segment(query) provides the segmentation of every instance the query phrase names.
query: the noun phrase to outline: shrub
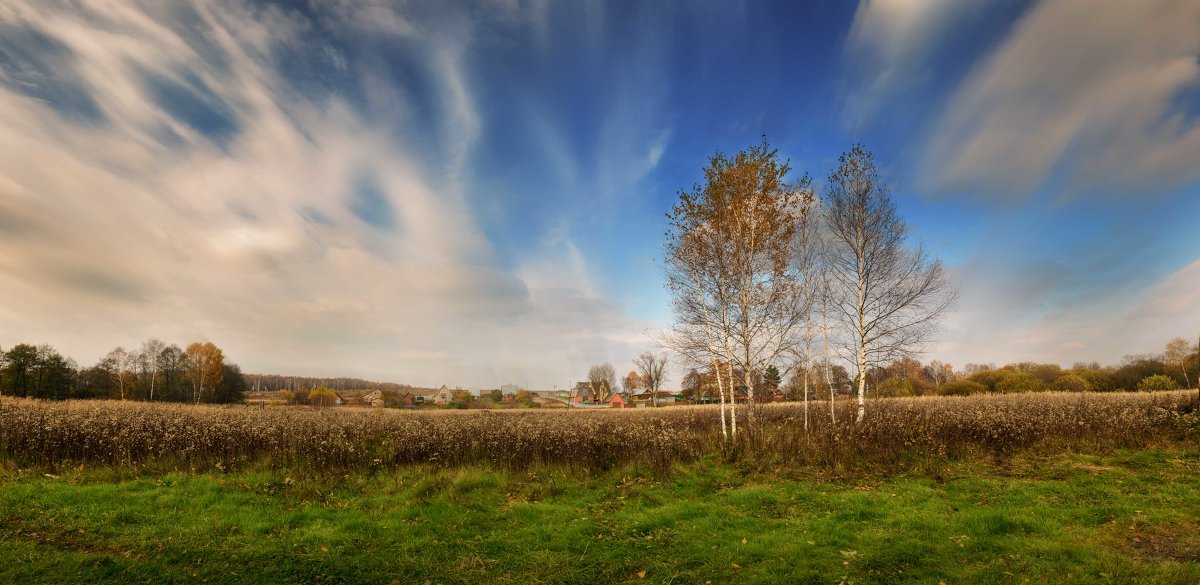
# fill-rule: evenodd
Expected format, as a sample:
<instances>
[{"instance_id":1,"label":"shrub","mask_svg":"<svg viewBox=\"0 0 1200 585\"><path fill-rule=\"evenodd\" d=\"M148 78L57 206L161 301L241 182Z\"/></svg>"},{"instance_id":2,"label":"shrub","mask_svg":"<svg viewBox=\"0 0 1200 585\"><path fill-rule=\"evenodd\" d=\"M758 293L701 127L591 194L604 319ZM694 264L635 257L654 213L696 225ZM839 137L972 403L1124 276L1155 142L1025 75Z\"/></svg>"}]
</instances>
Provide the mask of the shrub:
<instances>
[{"instance_id":1,"label":"shrub","mask_svg":"<svg viewBox=\"0 0 1200 585\"><path fill-rule=\"evenodd\" d=\"M969 380L955 380L943 384L940 389L940 394L944 396L964 396L974 394L982 394L987 392L988 388L982 384Z\"/></svg>"},{"instance_id":2,"label":"shrub","mask_svg":"<svg viewBox=\"0 0 1200 585\"><path fill-rule=\"evenodd\" d=\"M1174 379L1166 375L1160 374L1144 377L1137 385L1137 390L1141 392L1153 392L1175 390L1178 386Z\"/></svg>"},{"instance_id":3,"label":"shrub","mask_svg":"<svg viewBox=\"0 0 1200 585\"><path fill-rule=\"evenodd\" d=\"M913 396L915 392L914 386L908 379L894 376L886 379L879 385L876 391L879 397L904 397Z\"/></svg>"},{"instance_id":4,"label":"shrub","mask_svg":"<svg viewBox=\"0 0 1200 585\"><path fill-rule=\"evenodd\" d=\"M1083 378L1074 374L1066 374L1061 376L1053 383L1052 388L1057 391L1068 392L1082 392L1092 390L1091 385Z\"/></svg>"},{"instance_id":5,"label":"shrub","mask_svg":"<svg viewBox=\"0 0 1200 585\"><path fill-rule=\"evenodd\" d=\"M970 381L983 385L990 392L998 391L996 387L998 383L1004 379L1009 372L1006 370L987 370L976 373L969 378Z\"/></svg>"},{"instance_id":6,"label":"shrub","mask_svg":"<svg viewBox=\"0 0 1200 585\"><path fill-rule=\"evenodd\" d=\"M1110 371L1098 369L1079 369L1071 372L1072 374L1080 377L1087 382L1091 390L1101 392L1110 392L1118 389L1116 381Z\"/></svg>"},{"instance_id":7,"label":"shrub","mask_svg":"<svg viewBox=\"0 0 1200 585\"><path fill-rule=\"evenodd\" d=\"M995 391L1002 393L1019 393L1040 391L1044 389L1042 383L1030 373L1007 371L1001 379L995 384Z\"/></svg>"}]
</instances>

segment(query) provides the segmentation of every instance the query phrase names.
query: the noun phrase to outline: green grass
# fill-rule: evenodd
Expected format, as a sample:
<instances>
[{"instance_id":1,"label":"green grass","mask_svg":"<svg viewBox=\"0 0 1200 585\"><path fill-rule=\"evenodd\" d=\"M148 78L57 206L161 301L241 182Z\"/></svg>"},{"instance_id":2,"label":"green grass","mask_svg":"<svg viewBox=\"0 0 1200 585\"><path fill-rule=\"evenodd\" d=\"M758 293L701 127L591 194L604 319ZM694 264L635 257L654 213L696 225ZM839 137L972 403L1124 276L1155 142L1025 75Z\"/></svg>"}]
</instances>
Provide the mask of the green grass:
<instances>
[{"instance_id":1,"label":"green grass","mask_svg":"<svg viewBox=\"0 0 1200 585\"><path fill-rule=\"evenodd\" d=\"M811 471L756 471L708 460L677 467L669 477L628 468L596 474L551 467L521 472L496 472L475 468L440 470L408 468L386 473L295 481L270 472L183 474L123 479L110 469L84 470L54 478L32 471L0 473L0 582L39 583L85 582L444 583L840 583L1198 583L1200 577L1200 451L1154 450L1098 456L1063 456L1050 459L1016 459L1000 465L961 461L925 475L826 477Z\"/></svg>"}]
</instances>

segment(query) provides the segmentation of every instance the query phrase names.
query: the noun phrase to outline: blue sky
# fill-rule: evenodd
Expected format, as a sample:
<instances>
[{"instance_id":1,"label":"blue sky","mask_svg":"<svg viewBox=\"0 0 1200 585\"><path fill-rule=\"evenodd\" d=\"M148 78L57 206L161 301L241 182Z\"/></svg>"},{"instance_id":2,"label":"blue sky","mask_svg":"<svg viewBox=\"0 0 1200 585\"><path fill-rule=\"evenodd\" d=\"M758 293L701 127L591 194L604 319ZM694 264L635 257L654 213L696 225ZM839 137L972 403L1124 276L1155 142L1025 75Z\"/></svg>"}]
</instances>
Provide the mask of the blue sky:
<instances>
[{"instance_id":1,"label":"blue sky","mask_svg":"<svg viewBox=\"0 0 1200 585\"><path fill-rule=\"evenodd\" d=\"M573 383L591 363L608 359L623 372L670 318L659 265L665 213L679 191L697 182L707 156L770 140L798 173L825 176L839 153L860 142L875 151L909 229L952 268L962 297L930 353L956 365L972 362L1118 360L1125 354L1158 351L1170 337L1200 332L1200 40L1200 6L1186 0L1127 3L1100 10L1085 0L1002 1L898 0L810 3L720 2L230 2L7 2L0 9L0 342L48 342L88 364L115 345L133 346L154 335L171 341L212 340L249 371L361 376L429 385L497 386L511 381L545 388Z\"/></svg>"}]
</instances>

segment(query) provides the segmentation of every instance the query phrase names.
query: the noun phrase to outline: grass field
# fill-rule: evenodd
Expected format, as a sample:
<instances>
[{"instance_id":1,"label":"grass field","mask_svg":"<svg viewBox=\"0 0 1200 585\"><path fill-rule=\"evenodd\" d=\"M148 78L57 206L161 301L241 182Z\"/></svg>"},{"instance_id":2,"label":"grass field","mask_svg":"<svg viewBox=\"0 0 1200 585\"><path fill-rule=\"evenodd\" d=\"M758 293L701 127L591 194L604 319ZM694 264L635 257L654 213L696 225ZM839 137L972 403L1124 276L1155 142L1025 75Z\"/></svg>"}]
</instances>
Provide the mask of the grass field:
<instances>
[{"instance_id":1,"label":"grass field","mask_svg":"<svg viewBox=\"0 0 1200 585\"><path fill-rule=\"evenodd\" d=\"M551 465L517 471L412 467L371 474L294 480L282 472L258 471L167 475L124 479L113 468L79 469L51 478L39 472L6 471L0 480L0 583L250 582L289 583L785 583L1198 583L1200 574L1200 450L1161 448L1091 456L1062 454L1047 458L1015 457L1001 464L961 461L918 474L828 476L813 470L756 470L709 459L675 466L669 476L631 466L594 473Z\"/></svg>"}]
</instances>

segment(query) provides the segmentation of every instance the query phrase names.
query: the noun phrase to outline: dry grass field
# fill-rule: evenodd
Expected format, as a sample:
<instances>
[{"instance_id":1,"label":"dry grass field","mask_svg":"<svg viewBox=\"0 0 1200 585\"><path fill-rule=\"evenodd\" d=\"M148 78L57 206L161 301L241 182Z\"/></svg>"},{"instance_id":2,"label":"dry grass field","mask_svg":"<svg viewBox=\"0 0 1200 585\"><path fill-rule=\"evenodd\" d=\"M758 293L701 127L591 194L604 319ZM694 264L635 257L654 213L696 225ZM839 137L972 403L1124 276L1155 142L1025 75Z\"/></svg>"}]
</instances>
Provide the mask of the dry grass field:
<instances>
[{"instance_id":1,"label":"dry grass field","mask_svg":"<svg viewBox=\"0 0 1200 585\"><path fill-rule=\"evenodd\" d=\"M806 430L803 405L794 402L761 406L762 436L752 444L742 440L729 444L721 440L716 406L604 411L438 411L354 410L175 405L109 401L46 401L5 399L0 404L0 453L10 465L52 468L97 463L130 469L177 470L280 468L319 472L387 468L415 464L446 466L482 463L515 470L535 464L561 464L577 468L601 469L632 462L660 468L714 454L780 464L851 468L859 464L904 465L979 456L999 457L1030 449L1046 452L1141 447L1195 436L1194 393L1181 391L1154 393L1047 393L872 400L864 423L854 425L849 403L836 403L833 423L828 402L810 402Z\"/></svg>"}]
</instances>

